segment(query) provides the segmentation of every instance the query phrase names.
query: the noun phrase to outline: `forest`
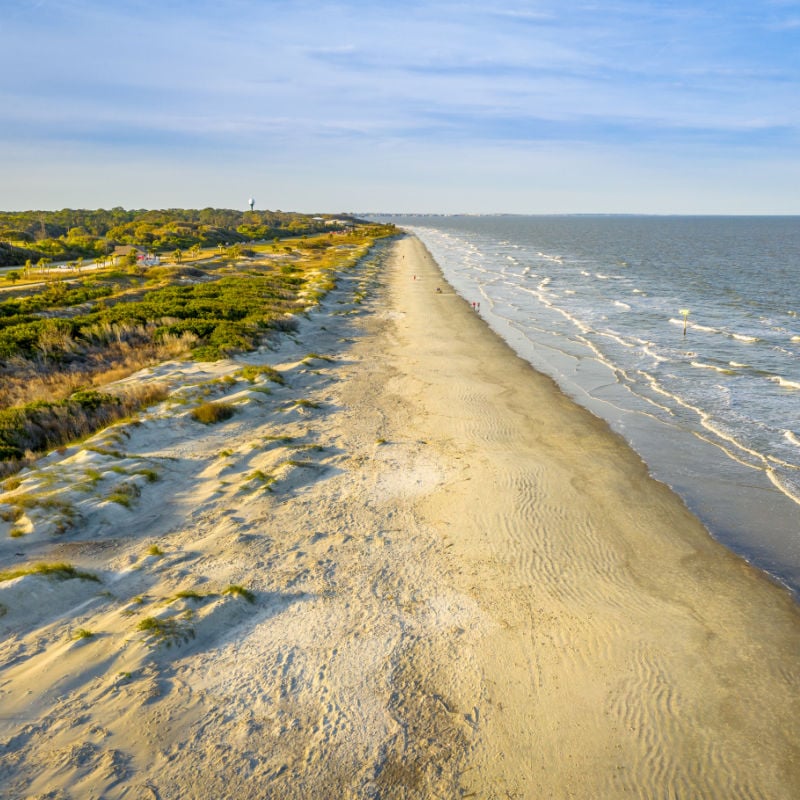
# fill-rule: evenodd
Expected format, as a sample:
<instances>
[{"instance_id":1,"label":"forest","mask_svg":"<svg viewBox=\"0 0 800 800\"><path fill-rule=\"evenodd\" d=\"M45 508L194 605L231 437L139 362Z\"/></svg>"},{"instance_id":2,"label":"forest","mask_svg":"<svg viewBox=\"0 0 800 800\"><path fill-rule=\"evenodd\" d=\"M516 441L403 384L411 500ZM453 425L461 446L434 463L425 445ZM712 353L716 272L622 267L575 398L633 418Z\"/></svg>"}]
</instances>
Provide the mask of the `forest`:
<instances>
[{"instance_id":1,"label":"forest","mask_svg":"<svg viewBox=\"0 0 800 800\"><path fill-rule=\"evenodd\" d=\"M323 214L315 215L278 211L243 211L209 208L199 209L131 210L116 207L111 209L0 212L0 266L22 266L27 262L36 263L43 259L56 262L85 258L92 259L106 255L119 245L132 245L156 254L195 246L206 247L305 235L340 229L354 223L353 216Z\"/></svg>"}]
</instances>

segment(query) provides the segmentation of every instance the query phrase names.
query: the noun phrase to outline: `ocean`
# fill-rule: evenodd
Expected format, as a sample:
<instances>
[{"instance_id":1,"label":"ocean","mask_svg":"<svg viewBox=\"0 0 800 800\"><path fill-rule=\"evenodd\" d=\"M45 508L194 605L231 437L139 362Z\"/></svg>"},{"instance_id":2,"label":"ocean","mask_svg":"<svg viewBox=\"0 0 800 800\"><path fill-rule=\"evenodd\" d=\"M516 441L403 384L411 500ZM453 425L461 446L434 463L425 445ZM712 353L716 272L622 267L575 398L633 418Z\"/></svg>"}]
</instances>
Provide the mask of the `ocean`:
<instances>
[{"instance_id":1,"label":"ocean","mask_svg":"<svg viewBox=\"0 0 800 800\"><path fill-rule=\"evenodd\" d=\"M419 236L439 265L448 281L510 346L536 369L552 377L566 394L608 422L639 453L654 477L672 487L719 541L800 594L800 217L576 216L393 216L388 219Z\"/></svg>"}]
</instances>

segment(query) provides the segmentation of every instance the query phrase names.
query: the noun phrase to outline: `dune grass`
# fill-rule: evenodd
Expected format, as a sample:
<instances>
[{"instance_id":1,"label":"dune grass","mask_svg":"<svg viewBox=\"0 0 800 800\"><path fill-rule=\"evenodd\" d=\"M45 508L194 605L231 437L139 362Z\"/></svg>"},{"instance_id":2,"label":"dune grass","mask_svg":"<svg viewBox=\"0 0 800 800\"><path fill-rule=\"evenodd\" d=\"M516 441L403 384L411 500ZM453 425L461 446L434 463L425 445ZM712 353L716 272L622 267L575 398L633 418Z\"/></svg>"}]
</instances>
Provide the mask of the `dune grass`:
<instances>
[{"instance_id":1,"label":"dune grass","mask_svg":"<svg viewBox=\"0 0 800 800\"><path fill-rule=\"evenodd\" d=\"M272 367L267 365L251 365L243 368L239 373L243 379L247 380L252 383L256 381L259 377L263 377L270 381L281 385L285 385L285 378L279 371Z\"/></svg>"},{"instance_id":2,"label":"dune grass","mask_svg":"<svg viewBox=\"0 0 800 800\"><path fill-rule=\"evenodd\" d=\"M100 582L100 578L92 573L78 570L72 565L66 562L50 563L41 562L34 565L0 572L0 583L28 575L41 575L59 580L77 579Z\"/></svg>"},{"instance_id":3,"label":"dune grass","mask_svg":"<svg viewBox=\"0 0 800 800\"><path fill-rule=\"evenodd\" d=\"M193 419L206 425L219 423L232 417L235 411L233 404L222 402L206 402L194 408L190 413Z\"/></svg>"},{"instance_id":4,"label":"dune grass","mask_svg":"<svg viewBox=\"0 0 800 800\"><path fill-rule=\"evenodd\" d=\"M255 603L255 594L251 591L239 585L231 584L223 591L223 595L230 595L244 599L250 603Z\"/></svg>"},{"instance_id":5,"label":"dune grass","mask_svg":"<svg viewBox=\"0 0 800 800\"><path fill-rule=\"evenodd\" d=\"M160 618L151 616L141 619L136 626L136 630L147 634L152 641L156 643L162 643L168 646L177 641L185 641L186 639L194 637L194 631L190 628L181 624L178 620L171 618Z\"/></svg>"}]
</instances>

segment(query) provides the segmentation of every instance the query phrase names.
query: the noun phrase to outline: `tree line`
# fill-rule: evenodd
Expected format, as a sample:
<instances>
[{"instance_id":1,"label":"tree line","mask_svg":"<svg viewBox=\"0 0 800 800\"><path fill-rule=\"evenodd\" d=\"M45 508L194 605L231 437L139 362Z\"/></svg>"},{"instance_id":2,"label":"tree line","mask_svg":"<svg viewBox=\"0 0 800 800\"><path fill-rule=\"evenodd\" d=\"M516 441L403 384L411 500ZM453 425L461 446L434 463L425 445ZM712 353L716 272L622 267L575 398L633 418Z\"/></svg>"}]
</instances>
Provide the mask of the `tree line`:
<instances>
[{"instance_id":1,"label":"tree line","mask_svg":"<svg viewBox=\"0 0 800 800\"><path fill-rule=\"evenodd\" d=\"M130 210L117 207L108 210L64 209L57 211L38 211L0 212L0 266L19 265L40 260L63 261L80 258L94 258L108 254L118 245L132 245L155 253L201 247L236 244L249 241L307 235L349 226L357 220L347 215L315 215L278 211L242 211L212 208L196 209ZM332 224L333 220L341 221L342 225Z\"/></svg>"}]
</instances>

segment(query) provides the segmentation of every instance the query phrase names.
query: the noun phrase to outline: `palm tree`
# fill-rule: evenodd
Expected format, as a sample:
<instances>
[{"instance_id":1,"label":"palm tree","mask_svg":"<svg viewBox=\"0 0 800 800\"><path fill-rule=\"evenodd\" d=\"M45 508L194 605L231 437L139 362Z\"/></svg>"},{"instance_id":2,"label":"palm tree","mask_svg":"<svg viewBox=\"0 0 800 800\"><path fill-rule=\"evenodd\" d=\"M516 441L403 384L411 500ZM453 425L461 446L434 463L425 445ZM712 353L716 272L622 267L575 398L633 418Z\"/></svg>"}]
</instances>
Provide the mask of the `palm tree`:
<instances>
[{"instance_id":1,"label":"palm tree","mask_svg":"<svg viewBox=\"0 0 800 800\"><path fill-rule=\"evenodd\" d=\"M180 264L182 260L183 255L182 251L179 248L174 251L173 258L176 263Z\"/></svg>"}]
</instances>

